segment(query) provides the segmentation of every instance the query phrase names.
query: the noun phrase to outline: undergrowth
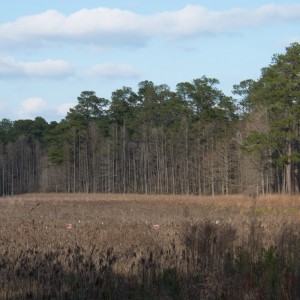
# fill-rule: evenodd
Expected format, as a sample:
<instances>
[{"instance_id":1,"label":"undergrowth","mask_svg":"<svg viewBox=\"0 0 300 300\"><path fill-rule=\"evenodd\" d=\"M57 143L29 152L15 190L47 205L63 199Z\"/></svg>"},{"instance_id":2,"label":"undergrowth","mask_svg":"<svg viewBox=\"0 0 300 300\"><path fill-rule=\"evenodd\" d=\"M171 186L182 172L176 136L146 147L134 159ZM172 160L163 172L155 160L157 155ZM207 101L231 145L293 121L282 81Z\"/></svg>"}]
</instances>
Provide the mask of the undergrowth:
<instances>
[{"instance_id":1,"label":"undergrowth","mask_svg":"<svg viewBox=\"0 0 300 300\"><path fill-rule=\"evenodd\" d=\"M261 233L252 228L242 241L237 242L236 229L229 225L224 224L220 225L207 221L185 224L185 230L180 235L181 245L172 243L167 247L156 244L142 252L140 248L134 246L128 251L120 252L109 246L105 251L95 248L87 250L78 240L74 247L27 247L11 250L10 245L6 245L6 250L0 254L0 299L207 299L271 299L297 299L300 295L299 283L300 267L300 232L297 226L292 224L283 226L281 232L276 236L274 244L265 248L262 242ZM253 228L257 225L251 224Z\"/></svg>"}]
</instances>

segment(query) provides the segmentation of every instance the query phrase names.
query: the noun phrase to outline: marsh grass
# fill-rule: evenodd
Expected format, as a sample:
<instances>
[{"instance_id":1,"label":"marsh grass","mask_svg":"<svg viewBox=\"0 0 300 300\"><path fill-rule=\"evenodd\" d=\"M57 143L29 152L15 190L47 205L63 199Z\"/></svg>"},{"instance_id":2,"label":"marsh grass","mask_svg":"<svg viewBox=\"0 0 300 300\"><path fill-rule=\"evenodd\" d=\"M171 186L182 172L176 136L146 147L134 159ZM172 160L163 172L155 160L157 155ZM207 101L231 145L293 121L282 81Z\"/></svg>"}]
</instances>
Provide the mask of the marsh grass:
<instances>
[{"instance_id":1,"label":"marsh grass","mask_svg":"<svg viewBox=\"0 0 300 300\"><path fill-rule=\"evenodd\" d=\"M0 299L266 299L296 299L300 297L299 279L300 273L300 237L299 220L300 198L277 195L261 197L255 199L241 195L221 197L214 197L147 195L28 194L19 196L1 198L0 205L1 226L0 243ZM153 230L153 224L159 224L159 230ZM72 224L72 229L67 229L67 224Z\"/></svg>"}]
</instances>

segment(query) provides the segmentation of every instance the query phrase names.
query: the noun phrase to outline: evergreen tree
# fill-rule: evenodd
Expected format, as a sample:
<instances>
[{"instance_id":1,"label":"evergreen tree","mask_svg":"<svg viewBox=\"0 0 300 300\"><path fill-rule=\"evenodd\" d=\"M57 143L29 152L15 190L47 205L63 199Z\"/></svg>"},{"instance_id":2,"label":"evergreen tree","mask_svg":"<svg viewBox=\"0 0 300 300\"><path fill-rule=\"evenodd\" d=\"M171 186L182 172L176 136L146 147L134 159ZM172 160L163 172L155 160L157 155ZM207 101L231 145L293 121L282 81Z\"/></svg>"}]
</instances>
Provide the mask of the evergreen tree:
<instances>
[{"instance_id":1,"label":"evergreen tree","mask_svg":"<svg viewBox=\"0 0 300 300\"><path fill-rule=\"evenodd\" d=\"M292 193L299 190L300 179L299 176L300 148L299 144L300 132L300 48L299 43L295 43L286 48L286 54L274 54L271 64L262 70L261 76L257 82L248 82L249 89L244 102L247 106L252 108L252 114L259 114L263 107L266 111L265 117L268 125L263 132L254 131L249 134L244 145L249 151L263 151L274 163L278 171L275 181L280 181L281 191L288 193Z\"/></svg>"}]
</instances>

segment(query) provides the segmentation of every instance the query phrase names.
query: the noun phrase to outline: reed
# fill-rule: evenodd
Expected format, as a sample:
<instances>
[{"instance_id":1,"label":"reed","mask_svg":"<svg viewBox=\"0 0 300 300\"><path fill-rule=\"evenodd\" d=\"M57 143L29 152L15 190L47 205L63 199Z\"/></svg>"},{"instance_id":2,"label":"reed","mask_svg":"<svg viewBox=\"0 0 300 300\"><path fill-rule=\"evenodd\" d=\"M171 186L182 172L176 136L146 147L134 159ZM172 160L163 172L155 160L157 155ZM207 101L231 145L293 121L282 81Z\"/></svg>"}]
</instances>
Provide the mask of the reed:
<instances>
[{"instance_id":1,"label":"reed","mask_svg":"<svg viewBox=\"0 0 300 300\"><path fill-rule=\"evenodd\" d=\"M300 270L300 241L299 214L300 198L296 196L269 195L253 199L245 195L209 197L157 195L45 194L30 194L1 198L0 205L1 228L0 237L0 299L297 299L300 295L298 286Z\"/></svg>"}]
</instances>

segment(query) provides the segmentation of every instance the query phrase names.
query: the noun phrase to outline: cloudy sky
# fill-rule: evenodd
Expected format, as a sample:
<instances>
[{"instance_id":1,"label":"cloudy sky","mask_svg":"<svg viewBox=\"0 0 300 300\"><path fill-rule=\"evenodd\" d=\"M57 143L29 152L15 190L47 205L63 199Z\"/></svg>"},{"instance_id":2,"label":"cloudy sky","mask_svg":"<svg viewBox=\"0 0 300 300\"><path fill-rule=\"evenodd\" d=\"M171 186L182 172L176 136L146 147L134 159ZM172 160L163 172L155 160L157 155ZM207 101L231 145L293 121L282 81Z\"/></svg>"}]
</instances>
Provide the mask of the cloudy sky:
<instances>
[{"instance_id":1,"label":"cloudy sky","mask_svg":"<svg viewBox=\"0 0 300 300\"><path fill-rule=\"evenodd\" d=\"M173 90L178 82L189 81L204 75L216 78L221 82L219 88L229 95L234 84L246 79L258 79L261 68L268 66L274 53L285 53L285 49L291 42L300 42L300 0L271 0L271 2L256 0L204 0L74 0L70 1L54 0L10 0L1 5L0 16L0 119L5 118L13 120L43 116L47 121L63 119L69 108L77 103L77 98L83 90L94 90L99 97L110 98L111 92L126 85L136 90L138 83L144 80L150 80L157 84L168 84Z\"/></svg>"}]
</instances>

